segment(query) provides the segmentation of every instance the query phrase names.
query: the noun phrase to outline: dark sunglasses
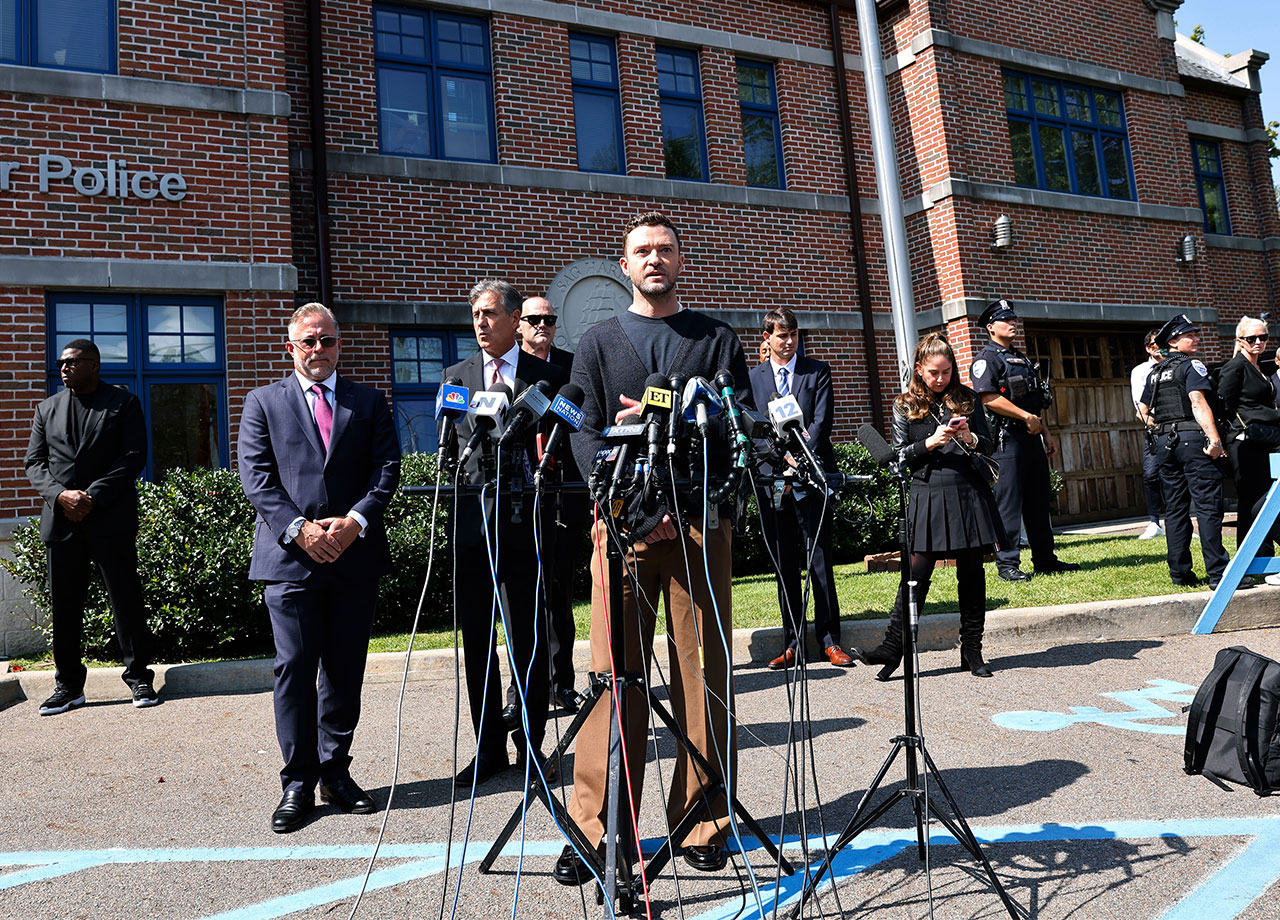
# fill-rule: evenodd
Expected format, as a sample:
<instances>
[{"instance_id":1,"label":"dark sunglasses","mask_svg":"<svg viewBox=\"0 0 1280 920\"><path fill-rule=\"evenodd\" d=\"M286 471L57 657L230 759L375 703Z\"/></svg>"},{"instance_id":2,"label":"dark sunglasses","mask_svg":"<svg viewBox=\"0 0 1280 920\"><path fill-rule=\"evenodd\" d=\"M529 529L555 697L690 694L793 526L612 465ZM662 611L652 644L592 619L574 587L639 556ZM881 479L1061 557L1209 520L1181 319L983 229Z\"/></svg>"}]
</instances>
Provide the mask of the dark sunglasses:
<instances>
[{"instance_id":1,"label":"dark sunglasses","mask_svg":"<svg viewBox=\"0 0 1280 920\"><path fill-rule=\"evenodd\" d=\"M1248 344L1255 344L1259 342L1267 342L1270 336L1266 333L1261 334L1241 336L1242 341Z\"/></svg>"},{"instance_id":2,"label":"dark sunglasses","mask_svg":"<svg viewBox=\"0 0 1280 920\"><path fill-rule=\"evenodd\" d=\"M326 349L332 349L337 345L338 339L334 336L325 336L318 338L309 336L296 340L289 340L295 344L299 345L309 352L316 348L317 344L321 345Z\"/></svg>"},{"instance_id":3,"label":"dark sunglasses","mask_svg":"<svg viewBox=\"0 0 1280 920\"><path fill-rule=\"evenodd\" d=\"M74 368L81 363L91 363L93 359L84 357L78 357L76 358L59 358L56 362L57 368Z\"/></svg>"},{"instance_id":4,"label":"dark sunglasses","mask_svg":"<svg viewBox=\"0 0 1280 920\"><path fill-rule=\"evenodd\" d=\"M533 314L522 317L526 322L534 326L546 324L546 325L555 326L557 322L557 316L553 314Z\"/></svg>"}]
</instances>

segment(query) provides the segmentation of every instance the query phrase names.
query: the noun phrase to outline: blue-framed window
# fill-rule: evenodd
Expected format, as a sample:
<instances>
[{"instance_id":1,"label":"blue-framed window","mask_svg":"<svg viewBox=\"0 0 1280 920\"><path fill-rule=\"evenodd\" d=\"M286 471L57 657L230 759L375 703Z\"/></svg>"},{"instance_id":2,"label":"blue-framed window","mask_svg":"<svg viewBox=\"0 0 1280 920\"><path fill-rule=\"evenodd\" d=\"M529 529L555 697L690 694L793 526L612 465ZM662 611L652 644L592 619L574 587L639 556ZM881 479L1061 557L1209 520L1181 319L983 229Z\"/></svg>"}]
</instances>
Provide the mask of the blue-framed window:
<instances>
[{"instance_id":1,"label":"blue-framed window","mask_svg":"<svg viewBox=\"0 0 1280 920\"><path fill-rule=\"evenodd\" d=\"M1214 141L1192 139L1193 166L1199 198L1204 217L1204 233L1230 235L1231 231L1221 156L1220 145Z\"/></svg>"},{"instance_id":2,"label":"blue-framed window","mask_svg":"<svg viewBox=\"0 0 1280 920\"><path fill-rule=\"evenodd\" d=\"M740 105L747 183L751 186L783 189L785 183L780 124L773 66L768 63L739 59L736 64L738 95Z\"/></svg>"},{"instance_id":3,"label":"blue-framed window","mask_svg":"<svg viewBox=\"0 0 1280 920\"><path fill-rule=\"evenodd\" d=\"M387 154L454 160L496 162L496 148L488 26L486 20L439 11L378 4L374 6L376 71L380 151Z\"/></svg>"},{"instance_id":4,"label":"blue-framed window","mask_svg":"<svg viewBox=\"0 0 1280 920\"><path fill-rule=\"evenodd\" d=\"M1053 191L1129 200L1134 198L1131 159L1122 99L1117 92L1007 70L1002 73L1016 184Z\"/></svg>"},{"instance_id":5,"label":"blue-framed window","mask_svg":"<svg viewBox=\"0 0 1280 920\"><path fill-rule=\"evenodd\" d=\"M114 0L0 0L0 63L114 74L116 67L115 27L116 17Z\"/></svg>"},{"instance_id":6,"label":"blue-framed window","mask_svg":"<svg viewBox=\"0 0 1280 920\"><path fill-rule=\"evenodd\" d=\"M701 95L698 52L658 46L656 54L666 178L707 181L709 176Z\"/></svg>"},{"instance_id":7,"label":"blue-framed window","mask_svg":"<svg viewBox=\"0 0 1280 920\"><path fill-rule=\"evenodd\" d=\"M226 467L228 455L225 353L221 299L214 297L163 294L157 295L75 292L48 294L48 391L53 394L62 385L54 363L67 343L78 338L92 339L101 352L101 377L106 382L122 386L139 396L148 423L149 447L146 477L157 480L166 470Z\"/></svg>"},{"instance_id":8,"label":"blue-framed window","mask_svg":"<svg viewBox=\"0 0 1280 920\"><path fill-rule=\"evenodd\" d=\"M437 449L436 430L434 418L435 398L444 374L445 368L474 354L479 348L472 330L458 331L434 329L398 328L390 332L393 411L402 452L433 452Z\"/></svg>"},{"instance_id":9,"label":"blue-framed window","mask_svg":"<svg viewBox=\"0 0 1280 920\"><path fill-rule=\"evenodd\" d=\"M614 39L577 33L569 33L570 62L573 93L578 165L580 171L611 173L623 173L625 169L616 51Z\"/></svg>"}]
</instances>

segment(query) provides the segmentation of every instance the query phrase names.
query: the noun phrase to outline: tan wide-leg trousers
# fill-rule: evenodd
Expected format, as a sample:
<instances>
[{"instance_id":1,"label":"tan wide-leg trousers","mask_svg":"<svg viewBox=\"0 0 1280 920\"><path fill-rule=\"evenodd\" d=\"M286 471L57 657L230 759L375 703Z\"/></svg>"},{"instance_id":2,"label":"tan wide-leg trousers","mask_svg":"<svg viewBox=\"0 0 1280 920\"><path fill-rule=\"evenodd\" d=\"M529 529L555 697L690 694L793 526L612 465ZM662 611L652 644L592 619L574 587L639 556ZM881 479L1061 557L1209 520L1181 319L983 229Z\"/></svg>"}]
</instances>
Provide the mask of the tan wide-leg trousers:
<instances>
[{"instance_id":1,"label":"tan wide-leg trousers","mask_svg":"<svg viewBox=\"0 0 1280 920\"><path fill-rule=\"evenodd\" d=\"M670 708L690 739L711 765L712 776L719 779L726 768L736 786L736 730L732 726L731 655L721 634L731 642L731 528L725 520L707 534L709 569L721 623L718 627L703 565L702 532L692 525L682 537L650 544L636 543L628 557L642 598L639 605L629 577L624 584L626 662L617 662L617 672L649 670L657 604L666 602ZM606 695L594 708L576 739L574 778L570 812L589 840L601 840L605 833L609 720L616 718L611 695ZM609 652L607 533L602 522L593 527L591 652L592 672L614 671ZM633 802L638 814L648 749L649 709L645 693L634 688L626 693L627 723L625 736ZM701 797L705 777L681 747L671 776L666 814L672 828ZM721 794L712 801L711 816L698 823L680 845L723 844L728 823L727 803Z\"/></svg>"}]
</instances>

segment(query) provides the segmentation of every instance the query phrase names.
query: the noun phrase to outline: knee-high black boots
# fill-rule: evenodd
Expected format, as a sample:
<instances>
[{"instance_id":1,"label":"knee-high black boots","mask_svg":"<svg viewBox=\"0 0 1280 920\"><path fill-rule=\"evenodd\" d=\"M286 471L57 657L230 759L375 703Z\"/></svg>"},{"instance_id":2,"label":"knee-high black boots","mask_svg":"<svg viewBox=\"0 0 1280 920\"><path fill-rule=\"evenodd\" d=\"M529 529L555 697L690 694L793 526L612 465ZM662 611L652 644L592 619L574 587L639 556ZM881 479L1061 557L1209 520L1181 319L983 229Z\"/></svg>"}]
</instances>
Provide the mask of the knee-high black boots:
<instances>
[{"instance_id":1,"label":"knee-high black boots","mask_svg":"<svg viewBox=\"0 0 1280 920\"><path fill-rule=\"evenodd\" d=\"M960 620L959 633L962 669L968 669L974 676L988 678L994 675L983 659L982 649L985 620L985 572L982 566L982 556L979 550L976 556L969 552L957 558L958 601Z\"/></svg>"}]
</instances>

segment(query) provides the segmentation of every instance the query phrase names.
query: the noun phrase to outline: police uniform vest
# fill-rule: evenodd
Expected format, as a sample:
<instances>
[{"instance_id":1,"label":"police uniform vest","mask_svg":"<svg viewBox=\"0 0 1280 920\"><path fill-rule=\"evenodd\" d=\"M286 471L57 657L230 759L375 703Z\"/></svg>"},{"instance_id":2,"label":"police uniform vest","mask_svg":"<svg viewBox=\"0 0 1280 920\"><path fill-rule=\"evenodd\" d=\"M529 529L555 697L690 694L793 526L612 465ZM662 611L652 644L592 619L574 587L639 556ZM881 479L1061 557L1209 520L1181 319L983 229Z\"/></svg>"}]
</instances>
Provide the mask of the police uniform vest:
<instances>
[{"instance_id":1,"label":"police uniform vest","mask_svg":"<svg viewBox=\"0 0 1280 920\"><path fill-rule=\"evenodd\" d=\"M979 355L1000 368L997 384L1000 395L1008 399L1020 409L1039 415L1048 404L1034 364L1026 355L1003 346L988 344ZM1025 431L1024 423L993 413L990 418L998 427L1010 427Z\"/></svg>"},{"instance_id":2,"label":"police uniform vest","mask_svg":"<svg viewBox=\"0 0 1280 920\"><path fill-rule=\"evenodd\" d=\"M1158 426L1163 428L1189 422L1195 424L1191 400L1181 371L1191 357L1181 353L1175 353L1154 368L1149 378L1152 393L1150 411Z\"/></svg>"}]
</instances>

